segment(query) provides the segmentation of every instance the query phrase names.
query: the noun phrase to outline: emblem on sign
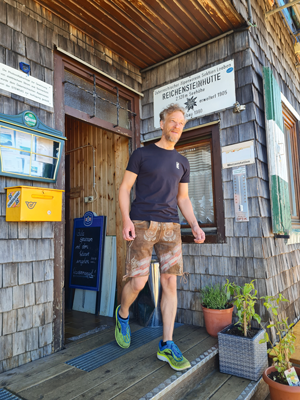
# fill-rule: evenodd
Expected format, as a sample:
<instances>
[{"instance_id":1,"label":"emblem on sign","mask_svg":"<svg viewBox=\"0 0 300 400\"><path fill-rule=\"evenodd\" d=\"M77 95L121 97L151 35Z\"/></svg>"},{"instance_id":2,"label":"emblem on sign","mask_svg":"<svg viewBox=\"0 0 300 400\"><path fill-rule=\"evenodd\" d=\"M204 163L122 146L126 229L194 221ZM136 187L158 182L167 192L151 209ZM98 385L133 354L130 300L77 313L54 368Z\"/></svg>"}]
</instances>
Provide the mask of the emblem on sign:
<instances>
[{"instance_id":1,"label":"emblem on sign","mask_svg":"<svg viewBox=\"0 0 300 400\"><path fill-rule=\"evenodd\" d=\"M20 191L15 191L17 192L10 192L8 195L8 200L7 207L10 208L18 207L20 204Z\"/></svg>"},{"instance_id":2,"label":"emblem on sign","mask_svg":"<svg viewBox=\"0 0 300 400\"><path fill-rule=\"evenodd\" d=\"M34 113L30 112L26 112L25 114L24 112L24 121L27 126L31 127L35 127L37 124L37 119Z\"/></svg>"},{"instance_id":3,"label":"emblem on sign","mask_svg":"<svg viewBox=\"0 0 300 400\"><path fill-rule=\"evenodd\" d=\"M31 202L25 201L26 204L29 209L33 209L37 203L38 202Z\"/></svg>"},{"instance_id":4,"label":"emblem on sign","mask_svg":"<svg viewBox=\"0 0 300 400\"><path fill-rule=\"evenodd\" d=\"M84 214L84 220L83 222L84 226L91 226L93 222L93 218L94 216L93 212L92 212L89 211Z\"/></svg>"}]
</instances>

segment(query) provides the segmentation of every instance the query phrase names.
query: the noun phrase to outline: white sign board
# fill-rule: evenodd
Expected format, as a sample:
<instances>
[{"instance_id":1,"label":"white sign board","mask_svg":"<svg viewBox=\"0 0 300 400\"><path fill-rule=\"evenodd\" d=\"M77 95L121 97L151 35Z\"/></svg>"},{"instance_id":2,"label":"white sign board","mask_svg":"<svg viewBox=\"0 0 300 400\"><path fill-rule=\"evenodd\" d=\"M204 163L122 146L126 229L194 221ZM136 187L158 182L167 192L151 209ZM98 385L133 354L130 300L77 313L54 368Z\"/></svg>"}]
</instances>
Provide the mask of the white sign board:
<instances>
[{"instance_id":1,"label":"white sign board","mask_svg":"<svg viewBox=\"0 0 300 400\"><path fill-rule=\"evenodd\" d=\"M186 119L190 119L203 116L232 106L236 103L235 88L234 60L230 60L193 75L159 88L154 91L154 127L159 129L159 113L171 103L177 103L186 109Z\"/></svg>"},{"instance_id":2,"label":"white sign board","mask_svg":"<svg viewBox=\"0 0 300 400\"><path fill-rule=\"evenodd\" d=\"M251 164L255 162L254 147L254 142L252 139L251 141L243 142L232 145L222 147L222 164L223 168L237 167L243 165Z\"/></svg>"},{"instance_id":3,"label":"white sign board","mask_svg":"<svg viewBox=\"0 0 300 400\"><path fill-rule=\"evenodd\" d=\"M24 72L18 70L10 67L4 64L0 63L0 88L14 94L18 95L45 105L53 108L53 86L42 81L31 76L27 76Z\"/></svg>"}]
</instances>

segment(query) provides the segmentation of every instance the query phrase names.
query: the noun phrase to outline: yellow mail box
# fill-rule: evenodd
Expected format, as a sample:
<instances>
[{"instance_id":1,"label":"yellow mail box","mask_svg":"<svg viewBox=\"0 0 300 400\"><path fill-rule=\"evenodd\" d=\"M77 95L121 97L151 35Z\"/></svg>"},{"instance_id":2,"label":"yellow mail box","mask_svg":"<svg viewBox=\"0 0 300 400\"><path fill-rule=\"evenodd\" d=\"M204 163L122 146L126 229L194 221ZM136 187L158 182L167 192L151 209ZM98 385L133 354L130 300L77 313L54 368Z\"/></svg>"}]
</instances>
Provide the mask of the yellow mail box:
<instances>
[{"instance_id":1,"label":"yellow mail box","mask_svg":"<svg viewBox=\"0 0 300 400\"><path fill-rule=\"evenodd\" d=\"M7 187L6 210L6 221L61 221L62 217L62 196L63 190L52 189L27 186L17 186L13 187Z\"/></svg>"}]
</instances>

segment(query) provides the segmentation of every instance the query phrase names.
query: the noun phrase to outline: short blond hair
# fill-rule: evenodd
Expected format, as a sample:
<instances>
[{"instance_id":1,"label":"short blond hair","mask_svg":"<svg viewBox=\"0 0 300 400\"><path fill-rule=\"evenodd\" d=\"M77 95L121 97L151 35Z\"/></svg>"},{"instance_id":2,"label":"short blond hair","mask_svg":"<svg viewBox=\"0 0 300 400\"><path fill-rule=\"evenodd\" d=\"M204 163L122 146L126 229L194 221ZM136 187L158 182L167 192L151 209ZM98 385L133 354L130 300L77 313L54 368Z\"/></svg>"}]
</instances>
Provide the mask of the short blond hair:
<instances>
[{"instance_id":1,"label":"short blond hair","mask_svg":"<svg viewBox=\"0 0 300 400\"><path fill-rule=\"evenodd\" d=\"M159 115L160 117L160 121L165 121L166 116L171 113L179 111L182 112L182 113L185 118L185 109L178 104L174 103L173 103L168 106L168 107L161 111Z\"/></svg>"}]
</instances>

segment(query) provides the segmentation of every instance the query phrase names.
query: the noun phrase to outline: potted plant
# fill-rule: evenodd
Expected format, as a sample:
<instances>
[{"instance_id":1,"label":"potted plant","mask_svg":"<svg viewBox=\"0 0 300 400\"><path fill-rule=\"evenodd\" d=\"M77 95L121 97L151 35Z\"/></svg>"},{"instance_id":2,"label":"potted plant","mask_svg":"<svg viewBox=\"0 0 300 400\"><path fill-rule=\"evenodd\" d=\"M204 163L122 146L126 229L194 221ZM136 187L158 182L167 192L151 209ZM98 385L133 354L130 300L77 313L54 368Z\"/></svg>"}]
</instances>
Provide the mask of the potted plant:
<instances>
[{"instance_id":1,"label":"potted plant","mask_svg":"<svg viewBox=\"0 0 300 400\"><path fill-rule=\"evenodd\" d=\"M207 286L200 290L201 302L201 306L203 311L205 324L206 329L209 335L213 337L217 337L219 331L220 331L232 323L233 304L230 301L230 293L226 290L225 286L219 285L217 284L213 286Z\"/></svg>"},{"instance_id":2,"label":"potted plant","mask_svg":"<svg viewBox=\"0 0 300 400\"><path fill-rule=\"evenodd\" d=\"M279 303L289 301L280 293L278 298L271 296L262 297L265 299L264 305L271 314L272 316L272 322L266 328L274 328L276 333L276 339L277 343L274 346L271 341L267 332L265 332L264 338L259 342L271 344L268 351L273 357L273 365L265 370L263 376L264 381L269 385L271 400L279 400L283 399L288 400L300 400L300 386L289 386L286 378L285 371L292 367L290 360L291 355L295 352L295 342L296 338L293 332L292 326L295 325L287 322L288 318L279 320L278 313ZM295 367L296 372L300 381L300 368Z\"/></svg>"},{"instance_id":3,"label":"potted plant","mask_svg":"<svg viewBox=\"0 0 300 400\"><path fill-rule=\"evenodd\" d=\"M261 318L255 311L254 307L257 300L257 291L254 286L254 280L241 287L227 280L226 286L227 290L233 297L237 312L238 322L231 325L218 333L219 353L219 363L221 372L245 378L251 380L258 380L266 368L268 364L267 347L266 343L260 343L260 340L264 338L264 329L254 328L250 325L254 318L260 324Z\"/></svg>"}]
</instances>

